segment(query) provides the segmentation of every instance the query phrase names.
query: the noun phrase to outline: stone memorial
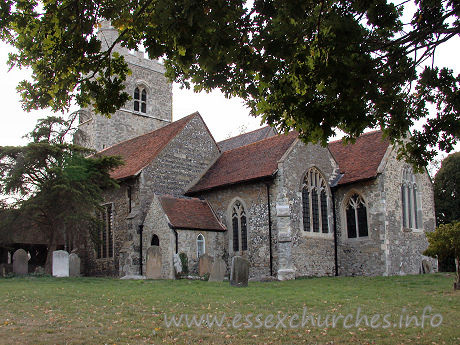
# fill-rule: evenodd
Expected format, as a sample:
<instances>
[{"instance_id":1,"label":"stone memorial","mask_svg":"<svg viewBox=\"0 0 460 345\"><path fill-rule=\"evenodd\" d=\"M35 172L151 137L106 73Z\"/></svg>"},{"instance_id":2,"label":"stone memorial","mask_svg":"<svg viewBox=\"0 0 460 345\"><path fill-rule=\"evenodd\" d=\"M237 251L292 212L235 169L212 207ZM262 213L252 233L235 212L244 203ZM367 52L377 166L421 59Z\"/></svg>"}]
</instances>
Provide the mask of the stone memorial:
<instances>
[{"instance_id":1,"label":"stone memorial","mask_svg":"<svg viewBox=\"0 0 460 345\"><path fill-rule=\"evenodd\" d=\"M147 249L146 270L146 275L147 279L161 279L162 264L162 260L160 248L159 246L152 246Z\"/></svg>"},{"instance_id":2,"label":"stone memorial","mask_svg":"<svg viewBox=\"0 0 460 345\"><path fill-rule=\"evenodd\" d=\"M71 253L69 256L69 276L72 277L76 277L80 276L80 269L81 261L79 257L76 253Z\"/></svg>"},{"instance_id":3,"label":"stone memorial","mask_svg":"<svg viewBox=\"0 0 460 345\"><path fill-rule=\"evenodd\" d=\"M249 261L239 256L234 256L232 259L231 271L230 276L230 282L231 286L244 287L248 286L249 270Z\"/></svg>"},{"instance_id":4,"label":"stone memorial","mask_svg":"<svg viewBox=\"0 0 460 345\"><path fill-rule=\"evenodd\" d=\"M182 265L181 258L180 260L179 254L175 253L173 256L173 263L176 274L181 274L183 270Z\"/></svg>"},{"instance_id":5,"label":"stone memorial","mask_svg":"<svg viewBox=\"0 0 460 345\"><path fill-rule=\"evenodd\" d=\"M69 255L67 251L61 250L57 250L59 251L53 251L52 262L52 275L55 277L69 277Z\"/></svg>"},{"instance_id":6,"label":"stone memorial","mask_svg":"<svg viewBox=\"0 0 460 345\"><path fill-rule=\"evenodd\" d=\"M222 258L218 257L214 262L210 273L209 281L216 281L220 282L224 280L226 271L226 264L224 260Z\"/></svg>"},{"instance_id":7,"label":"stone memorial","mask_svg":"<svg viewBox=\"0 0 460 345\"><path fill-rule=\"evenodd\" d=\"M29 258L26 251L22 249L19 249L14 252L13 257L13 272L14 274L23 275L28 274L28 264Z\"/></svg>"},{"instance_id":8,"label":"stone memorial","mask_svg":"<svg viewBox=\"0 0 460 345\"><path fill-rule=\"evenodd\" d=\"M202 254L199 259L199 263L198 267L199 275L202 276L211 272L211 270L213 262L213 258L210 256L206 254Z\"/></svg>"},{"instance_id":9,"label":"stone memorial","mask_svg":"<svg viewBox=\"0 0 460 345\"><path fill-rule=\"evenodd\" d=\"M422 259L422 272L425 274L432 273L432 267L429 261L424 259L423 261Z\"/></svg>"}]
</instances>

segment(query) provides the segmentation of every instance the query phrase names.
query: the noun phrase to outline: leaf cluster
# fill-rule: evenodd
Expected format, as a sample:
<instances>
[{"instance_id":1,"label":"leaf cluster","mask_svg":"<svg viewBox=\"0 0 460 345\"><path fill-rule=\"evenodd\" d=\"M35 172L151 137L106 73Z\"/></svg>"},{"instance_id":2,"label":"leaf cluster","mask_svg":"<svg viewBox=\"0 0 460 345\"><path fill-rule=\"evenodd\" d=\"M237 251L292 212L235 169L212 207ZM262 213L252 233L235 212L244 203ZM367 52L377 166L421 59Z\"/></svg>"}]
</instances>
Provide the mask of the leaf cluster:
<instances>
[{"instance_id":1,"label":"leaf cluster","mask_svg":"<svg viewBox=\"0 0 460 345\"><path fill-rule=\"evenodd\" d=\"M116 43L131 49L144 47L150 58L163 58L168 78L188 87L194 86L195 91L221 89L227 97L242 97L253 113L281 132L296 129L304 140L324 144L340 128L350 140L369 128L380 128L401 148L400 153L416 165L423 166L435 155L435 148L450 152L459 137L459 78L447 69L427 68L418 76L416 68L433 56L436 47L460 33L459 22L460 4L453 0L423 0L392 2L384 0L299 0L295 1L193 0L88 1L70 0L50 1L24 0L18 1L6 0L1 7L0 35L19 50L8 60L11 66L32 67L33 82L24 81L19 86L26 109L49 107L55 110L67 108L74 97L81 106L93 105L96 111L108 116L125 103L129 96L123 89L123 82L129 72L123 57L112 51ZM109 20L119 32L119 38L105 49L95 33L101 22ZM410 128L421 119L426 119L426 125L407 139ZM404 5L410 5L413 9L409 22L403 23ZM427 120L430 103L436 106L436 116Z\"/></svg>"}]
</instances>

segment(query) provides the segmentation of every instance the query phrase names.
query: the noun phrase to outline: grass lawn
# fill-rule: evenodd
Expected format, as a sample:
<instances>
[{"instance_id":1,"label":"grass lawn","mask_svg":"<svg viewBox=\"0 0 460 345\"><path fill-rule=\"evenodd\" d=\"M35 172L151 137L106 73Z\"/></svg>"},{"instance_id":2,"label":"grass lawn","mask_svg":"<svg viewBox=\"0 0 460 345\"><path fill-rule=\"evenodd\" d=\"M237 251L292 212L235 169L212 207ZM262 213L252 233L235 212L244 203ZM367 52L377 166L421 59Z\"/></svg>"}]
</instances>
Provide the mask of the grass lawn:
<instances>
[{"instance_id":1,"label":"grass lawn","mask_svg":"<svg viewBox=\"0 0 460 345\"><path fill-rule=\"evenodd\" d=\"M131 281L103 278L56 278L46 277L0 278L0 344L169 344L173 343L190 344L379 344L460 344L460 292L452 290L453 275L434 274L398 277L315 278L284 282L250 283L249 288L231 288L228 283L215 283L200 281ZM165 313L169 322L174 313L178 319L180 314L215 315L220 322L224 316L223 327L189 327L185 325L166 327ZM421 321L423 309L428 306L433 307L422 327L412 324L407 328L405 323L411 315ZM311 318L321 323L321 327L311 325ZM351 315L345 323L339 316ZM333 315L337 323L335 328L331 326ZM356 318L361 316L361 324L356 326ZM438 325L440 318L434 314L442 314L442 323ZM364 315L368 316L369 325L365 324ZM302 317L309 322L302 327ZM326 318L329 327L322 325ZM374 328L370 323L374 315Z\"/></svg>"}]
</instances>

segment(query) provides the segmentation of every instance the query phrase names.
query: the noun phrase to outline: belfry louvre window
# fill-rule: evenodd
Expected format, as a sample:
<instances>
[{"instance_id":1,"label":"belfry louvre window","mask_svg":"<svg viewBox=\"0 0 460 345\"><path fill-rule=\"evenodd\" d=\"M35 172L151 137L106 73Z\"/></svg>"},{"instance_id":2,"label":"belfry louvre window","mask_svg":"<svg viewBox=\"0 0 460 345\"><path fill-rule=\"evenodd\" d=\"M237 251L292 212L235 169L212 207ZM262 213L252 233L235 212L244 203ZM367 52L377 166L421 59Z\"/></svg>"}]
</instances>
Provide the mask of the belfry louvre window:
<instances>
[{"instance_id":1,"label":"belfry louvre window","mask_svg":"<svg viewBox=\"0 0 460 345\"><path fill-rule=\"evenodd\" d=\"M146 90L142 88L136 87L134 91L134 111L139 112L146 113L147 94Z\"/></svg>"},{"instance_id":2,"label":"belfry louvre window","mask_svg":"<svg viewBox=\"0 0 460 345\"><path fill-rule=\"evenodd\" d=\"M247 251L247 219L245 211L243 206L240 201L236 201L232 208L232 223L233 247L233 251Z\"/></svg>"},{"instance_id":3,"label":"belfry louvre window","mask_svg":"<svg viewBox=\"0 0 460 345\"><path fill-rule=\"evenodd\" d=\"M97 258L113 258L113 239L112 216L112 204L107 204L102 206L103 210L99 215L100 225L99 229L97 246L96 250Z\"/></svg>"},{"instance_id":4,"label":"belfry louvre window","mask_svg":"<svg viewBox=\"0 0 460 345\"><path fill-rule=\"evenodd\" d=\"M421 213L420 200L418 196L418 190L415 176L412 171L411 167L405 167L403 170L403 175L401 187L401 195L402 217L402 224L404 228L420 229L422 226Z\"/></svg>"},{"instance_id":5,"label":"belfry louvre window","mask_svg":"<svg viewBox=\"0 0 460 345\"><path fill-rule=\"evenodd\" d=\"M312 167L305 176L302 189L303 229L308 232L325 233L329 233L328 214L328 193L326 181L318 169Z\"/></svg>"},{"instance_id":6,"label":"belfry louvre window","mask_svg":"<svg viewBox=\"0 0 460 345\"><path fill-rule=\"evenodd\" d=\"M367 211L366 205L363 199L359 194L355 193L348 200L346 207L346 215L348 238L368 237Z\"/></svg>"}]
</instances>

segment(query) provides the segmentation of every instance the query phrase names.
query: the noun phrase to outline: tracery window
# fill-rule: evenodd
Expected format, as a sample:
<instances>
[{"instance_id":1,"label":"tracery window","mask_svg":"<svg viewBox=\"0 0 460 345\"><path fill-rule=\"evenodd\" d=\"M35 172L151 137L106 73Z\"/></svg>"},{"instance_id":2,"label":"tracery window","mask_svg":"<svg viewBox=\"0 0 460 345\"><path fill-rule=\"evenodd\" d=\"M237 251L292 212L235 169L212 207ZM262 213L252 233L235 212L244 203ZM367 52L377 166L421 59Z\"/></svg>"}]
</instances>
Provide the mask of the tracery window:
<instances>
[{"instance_id":1,"label":"tracery window","mask_svg":"<svg viewBox=\"0 0 460 345\"><path fill-rule=\"evenodd\" d=\"M145 89L140 87L136 87L134 91L134 111L144 113L146 113L147 93Z\"/></svg>"},{"instance_id":2,"label":"tracery window","mask_svg":"<svg viewBox=\"0 0 460 345\"><path fill-rule=\"evenodd\" d=\"M113 239L112 216L112 204L107 204L102 206L103 210L99 214L99 219L102 225L99 227L98 240L96 250L96 254L97 258L113 258Z\"/></svg>"},{"instance_id":3,"label":"tracery window","mask_svg":"<svg viewBox=\"0 0 460 345\"><path fill-rule=\"evenodd\" d=\"M353 238L368 237L367 209L366 204L364 200L361 195L355 193L350 196L346 205L346 217L348 238Z\"/></svg>"},{"instance_id":4,"label":"tracery window","mask_svg":"<svg viewBox=\"0 0 460 345\"><path fill-rule=\"evenodd\" d=\"M412 171L411 167L405 167L403 170L403 175L401 187L401 194L402 216L402 223L404 228L412 228L417 229L421 228L421 218L420 201L418 197L418 190L415 176Z\"/></svg>"},{"instance_id":5,"label":"tracery window","mask_svg":"<svg viewBox=\"0 0 460 345\"><path fill-rule=\"evenodd\" d=\"M327 184L323 176L319 170L315 168L311 168L305 176L302 189L303 226L305 231L320 233L318 232L329 233L328 214L328 193Z\"/></svg>"},{"instance_id":6,"label":"tracery window","mask_svg":"<svg viewBox=\"0 0 460 345\"><path fill-rule=\"evenodd\" d=\"M240 201L236 201L232 208L232 223L233 245L233 251L247 251L247 217L245 212L244 207Z\"/></svg>"},{"instance_id":7,"label":"tracery window","mask_svg":"<svg viewBox=\"0 0 460 345\"><path fill-rule=\"evenodd\" d=\"M205 254L205 239L203 235L201 234L200 233L197 237L197 256L198 258Z\"/></svg>"}]
</instances>

